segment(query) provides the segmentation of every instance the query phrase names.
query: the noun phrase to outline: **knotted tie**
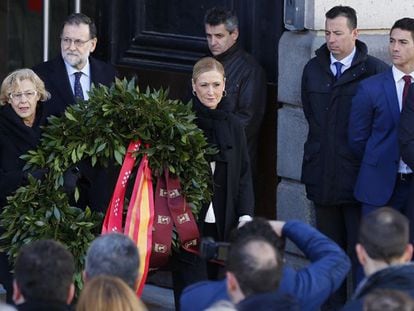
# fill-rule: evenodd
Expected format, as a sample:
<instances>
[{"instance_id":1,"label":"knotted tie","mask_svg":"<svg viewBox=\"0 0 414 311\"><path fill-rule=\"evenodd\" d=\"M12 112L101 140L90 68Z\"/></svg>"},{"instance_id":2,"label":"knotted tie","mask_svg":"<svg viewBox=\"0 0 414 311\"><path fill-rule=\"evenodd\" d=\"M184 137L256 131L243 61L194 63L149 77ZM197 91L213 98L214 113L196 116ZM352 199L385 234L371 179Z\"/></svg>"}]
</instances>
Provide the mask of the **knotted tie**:
<instances>
[{"instance_id":1,"label":"knotted tie","mask_svg":"<svg viewBox=\"0 0 414 311\"><path fill-rule=\"evenodd\" d=\"M411 76L409 75L405 75L404 77L403 75L404 84L402 100L402 105L404 105L406 101L406 96L407 98L409 88L411 84Z\"/></svg>"},{"instance_id":2,"label":"knotted tie","mask_svg":"<svg viewBox=\"0 0 414 311\"><path fill-rule=\"evenodd\" d=\"M82 77L82 72L75 72L74 75L75 75L74 90L74 96L76 100L84 100L84 97L82 87L80 81L81 75Z\"/></svg>"},{"instance_id":3,"label":"knotted tie","mask_svg":"<svg viewBox=\"0 0 414 311\"><path fill-rule=\"evenodd\" d=\"M336 71L335 80L338 80L340 78L341 74L342 74L341 69L343 65L341 62L334 62L335 68L336 66Z\"/></svg>"}]
</instances>

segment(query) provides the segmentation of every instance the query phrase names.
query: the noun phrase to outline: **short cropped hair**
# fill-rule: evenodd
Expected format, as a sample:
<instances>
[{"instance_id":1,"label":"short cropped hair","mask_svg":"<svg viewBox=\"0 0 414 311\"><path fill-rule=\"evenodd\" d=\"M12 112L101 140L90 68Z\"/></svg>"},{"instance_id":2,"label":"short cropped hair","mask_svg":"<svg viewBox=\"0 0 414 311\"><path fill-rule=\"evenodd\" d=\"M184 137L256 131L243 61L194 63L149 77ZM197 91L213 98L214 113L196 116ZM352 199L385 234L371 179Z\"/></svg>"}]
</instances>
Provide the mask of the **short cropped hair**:
<instances>
[{"instance_id":1,"label":"short cropped hair","mask_svg":"<svg viewBox=\"0 0 414 311\"><path fill-rule=\"evenodd\" d=\"M204 23L212 26L216 26L222 24L224 24L226 30L231 33L237 29L238 27L238 19L236 15L234 14L229 10L222 8L217 7L213 7L207 11L204 17Z\"/></svg>"},{"instance_id":2,"label":"short cropped hair","mask_svg":"<svg viewBox=\"0 0 414 311\"><path fill-rule=\"evenodd\" d=\"M133 290L124 282L119 278L112 276L106 276L102 275L96 277L87 283L82 291L76 307L76 311L87 311L91 310L100 311L134 311L147 310L144 304L139 299Z\"/></svg>"},{"instance_id":3,"label":"short cropped hair","mask_svg":"<svg viewBox=\"0 0 414 311\"><path fill-rule=\"evenodd\" d=\"M376 289L371 292L367 294L364 298L363 310L366 311L414 311L414 299L405 292L397 290L389 289Z\"/></svg>"},{"instance_id":4,"label":"short cropped hair","mask_svg":"<svg viewBox=\"0 0 414 311\"><path fill-rule=\"evenodd\" d=\"M411 32L411 35L414 41L414 19L412 18L405 17L405 18L400 19L395 22L390 31L390 33L395 29L397 28L403 30Z\"/></svg>"},{"instance_id":5,"label":"short cropped hair","mask_svg":"<svg viewBox=\"0 0 414 311\"><path fill-rule=\"evenodd\" d=\"M260 217L254 217L254 219L248 222L239 228L232 231L230 237L231 242L254 236L260 237L266 239L271 245L275 246L279 253L283 256L284 251L286 242L285 238L278 236L269 223L269 221L264 218Z\"/></svg>"},{"instance_id":6,"label":"short cropped hair","mask_svg":"<svg viewBox=\"0 0 414 311\"><path fill-rule=\"evenodd\" d=\"M379 260L389 263L394 259L401 257L404 253L409 241L409 222L407 218L399 212L392 208L388 207L382 207L370 213L362 218L359 234L359 243L363 246L367 253L372 259Z\"/></svg>"},{"instance_id":7,"label":"short cropped hair","mask_svg":"<svg viewBox=\"0 0 414 311\"><path fill-rule=\"evenodd\" d=\"M38 75L32 70L27 68L22 68L24 69L19 69L14 71L7 76L3 81L1 86L0 95L0 104L5 105L9 102L10 94L14 92L18 87L22 81L27 80L31 81L34 85L38 94L40 95L40 101L45 101L50 98L50 93L46 91L44 82L40 79Z\"/></svg>"},{"instance_id":8,"label":"short cropped hair","mask_svg":"<svg viewBox=\"0 0 414 311\"><path fill-rule=\"evenodd\" d=\"M80 13L74 13L70 15L69 15L63 23L62 29L62 33L63 31L64 26L69 25L76 25L85 24L89 26L89 29L90 39L93 39L97 37L97 29L95 24L92 18L89 17L84 14Z\"/></svg>"},{"instance_id":9,"label":"short cropped hair","mask_svg":"<svg viewBox=\"0 0 414 311\"><path fill-rule=\"evenodd\" d=\"M217 71L223 75L223 78L225 75L224 68L222 64L213 58L211 57L203 57L205 58L201 58L194 66L193 69L192 80L195 82L200 75L206 72L213 71Z\"/></svg>"},{"instance_id":10,"label":"short cropped hair","mask_svg":"<svg viewBox=\"0 0 414 311\"><path fill-rule=\"evenodd\" d=\"M54 302L66 303L68 295L73 279L75 268L74 260L72 254L60 243L53 240L38 240L22 247L16 259L14 278L22 294L26 301L35 300L56 301Z\"/></svg>"},{"instance_id":11,"label":"short cropped hair","mask_svg":"<svg viewBox=\"0 0 414 311\"><path fill-rule=\"evenodd\" d=\"M139 256L137 246L128 236L118 233L111 233L100 236L92 242L87 252L85 267L85 273L88 280L89 280L99 275L107 275L119 277L133 289L135 290L136 281L138 276L139 264Z\"/></svg>"},{"instance_id":12,"label":"short cropped hair","mask_svg":"<svg viewBox=\"0 0 414 311\"><path fill-rule=\"evenodd\" d=\"M328 19L333 19L340 16L347 18L347 23L350 30L356 29L357 27L357 17L356 12L352 7L339 5L332 8L327 12L326 11L325 17Z\"/></svg>"},{"instance_id":13,"label":"short cropped hair","mask_svg":"<svg viewBox=\"0 0 414 311\"><path fill-rule=\"evenodd\" d=\"M233 273L237 280L241 290L246 297L253 295L277 290L280 281L282 270L282 260L281 256L277 251L274 245L271 245L265 238L256 236L250 236L231 243L227 264L227 270Z\"/></svg>"}]
</instances>

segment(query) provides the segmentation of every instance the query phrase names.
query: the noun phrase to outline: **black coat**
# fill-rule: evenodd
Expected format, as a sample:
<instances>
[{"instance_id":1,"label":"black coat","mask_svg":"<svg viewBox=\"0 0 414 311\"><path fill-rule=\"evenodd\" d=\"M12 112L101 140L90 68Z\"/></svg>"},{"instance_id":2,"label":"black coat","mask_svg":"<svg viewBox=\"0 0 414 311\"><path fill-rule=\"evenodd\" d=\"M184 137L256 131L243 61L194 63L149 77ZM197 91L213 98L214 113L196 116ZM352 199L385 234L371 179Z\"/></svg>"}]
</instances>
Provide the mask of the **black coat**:
<instances>
[{"instance_id":1,"label":"black coat","mask_svg":"<svg viewBox=\"0 0 414 311\"><path fill-rule=\"evenodd\" d=\"M74 104L75 100L70 83L63 58L60 56L52 60L38 64L33 69L36 73L44 82L47 90L51 93L52 97L49 101L54 109L52 114L59 115L63 113L67 106ZM111 65L103 62L92 57L89 57L91 81L96 86L100 84L110 86L115 80L116 73L114 67Z\"/></svg>"},{"instance_id":2,"label":"black coat","mask_svg":"<svg viewBox=\"0 0 414 311\"><path fill-rule=\"evenodd\" d=\"M410 87L407 98L406 102L403 104L403 108L400 116L399 129L399 140L400 150L401 156L404 162L414 171L414 82ZM412 244L414 241L414 208L408 208L406 212L406 216L410 219L410 240ZM407 206L414 206L414 177L410 184L410 188Z\"/></svg>"},{"instance_id":3,"label":"black coat","mask_svg":"<svg viewBox=\"0 0 414 311\"><path fill-rule=\"evenodd\" d=\"M21 118L15 112L10 104L0 107L0 211L7 202L6 197L13 194L16 189L24 183L25 179L24 174L22 170L24 166L25 162L19 158L21 155L26 154L28 150L36 148L39 142L41 134L40 126L44 125L48 116L47 107L44 103L38 103L36 113L36 117L32 127L26 126ZM11 268L8 262L8 256L4 253L0 252L0 281L4 286L7 292L7 300L11 303L12 291L12 276L9 272ZM2 228L0 228L0 235L2 232Z\"/></svg>"},{"instance_id":4,"label":"black coat","mask_svg":"<svg viewBox=\"0 0 414 311\"><path fill-rule=\"evenodd\" d=\"M80 193L80 198L76 205L81 208L88 206L96 211L105 212L113 192L119 170L113 166L106 168L98 166L92 167L88 159L77 164L83 179L77 182ZM61 115L68 106L74 104L75 100L70 83L63 58L60 56L52 60L36 65L33 69L45 83L46 89L51 93L52 97L47 103L51 108L54 115ZM113 66L96 59L89 57L91 81L96 86L100 84L110 86L115 80L116 72Z\"/></svg>"},{"instance_id":5,"label":"black coat","mask_svg":"<svg viewBox=\"0 0 414 311\"><path fill-rule=\"evenodd\" d=\"M196 123L203 131L209 144L216 147L220 152L214 156L208 161L215 161L216 165L214 176L213 203L219 238L221 240L228 240L229 234L232 229L237 226L239 216L246 215L253 216L254 208L254 198L249 159L243 127L233 115L224 111L209 109L205 107L195 98L194 108L197 116ZM203 222L207 211L208 204L202 210L199 216L199 221Z\"/></svg>"},{"instance_id":6,"label":"black coat","mask_svg":"<svg viewBox=\"0 0 414 311\"><path fill-rule=\"evenodd\" d=\"M246 52L236 43L227 51L215 57L224 67L226 78L226 95L225 100L219 105L218 109L227 111L233 113L240 121L245 128L246 137L249 154L252 161L256 163L260 128L261 126L266 107L266 77L262 68L252 56Z\"/></svg>"},{"instance_id":7,"label":"black coat","mask_svg":"<svg viewBox=\"0 0 414 311\"><path fill-rule=\"evenodd\" d=\"M304 154L302 168L302 182L306 185L307 197L318 204L331 205L356 202L353 195L354 187L359 168L359 161L349 148L347 136L348 124L352 98L355 94L359 82L368 77L384 71L389 67L382 61L367 54L367 47L363 42L356 40L356 52L350 68L346 70L336 82L330 68L330 53L325 43L316 52L316 57L312 58L306 65L303 72L301 90L303 109L309 125L309 131L304 147Z\"/></svg>"},{"instance_id":8,"label":"black coat","mask_svg":"<svg viewBox=\"0 0 414 311\"><path fill-rule=\"evenodd\" d=\"M391 289L405 292L413 298L414 298L414 265L410 263L408 264L390 266L378 271L362 281L356 290L350 301L344 306L343 310L350 310L354 311L363 310L363 301L364 297L376 289Z\"/></svg>"},{"instance_id":9,"label":"black coat","mask_svg":"<svg viewBox=\"0 0 414 311\"><path fill-rule=\"evenodd\" d=\"M14 111L10 104L0 107L0 203L2 207L6 202L6 196L11 194L21 185L24 178L24 174L22 170L25 162L19 157L31 149L35 149L39 142L41 134L40 126L45 125L47 116L49 116L45 108L44 103L38 103L35 120L32 127L26 126L21 118Z\"/></svg>"}]
</instances>

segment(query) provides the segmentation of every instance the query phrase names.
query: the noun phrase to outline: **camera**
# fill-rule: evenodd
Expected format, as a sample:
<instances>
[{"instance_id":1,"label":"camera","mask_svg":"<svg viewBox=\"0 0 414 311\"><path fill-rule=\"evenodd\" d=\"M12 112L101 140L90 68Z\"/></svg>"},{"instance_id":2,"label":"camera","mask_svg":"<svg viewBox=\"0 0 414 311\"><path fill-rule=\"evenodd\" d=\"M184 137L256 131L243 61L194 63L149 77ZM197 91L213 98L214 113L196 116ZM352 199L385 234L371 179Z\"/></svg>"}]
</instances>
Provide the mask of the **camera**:
<instances>
[{"instance_id":1,"label":"camera","mask_svg":"<svg viewBox=\"0 0 414 311\"><path fill-rule=\"evenodd\" d=\"M212 238L210 237L206 237L202 239L200 246L200 256L206 260L213 260L223 262L227 261L230 244L231 243L223 242L217 242Z\"/></svg>"}]
</instances>

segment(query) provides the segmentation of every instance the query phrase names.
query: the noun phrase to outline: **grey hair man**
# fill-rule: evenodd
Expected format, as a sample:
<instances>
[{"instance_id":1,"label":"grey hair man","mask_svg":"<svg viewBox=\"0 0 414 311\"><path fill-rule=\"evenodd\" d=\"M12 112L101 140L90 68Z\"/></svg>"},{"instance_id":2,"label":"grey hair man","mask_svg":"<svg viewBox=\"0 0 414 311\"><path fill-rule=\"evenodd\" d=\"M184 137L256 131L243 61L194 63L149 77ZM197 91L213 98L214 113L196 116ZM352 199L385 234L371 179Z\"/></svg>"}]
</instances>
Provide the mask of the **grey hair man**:
<instances>
[{"instance_id":1,"label":"grey hair man","mask_svg":"<svg viewBox=\"0 0 414 311\"><path fill-rule=\"evenodd\" d=\"M133 289L135 290L137 285L138 272L139 268L139 253L136 245L128 236L118 233L111 233L100 236L91 243L87 253L84 274L84 280L86 282L96 276L101 275L107 275L119 277Z\"/></svg>"}]
</instances>

